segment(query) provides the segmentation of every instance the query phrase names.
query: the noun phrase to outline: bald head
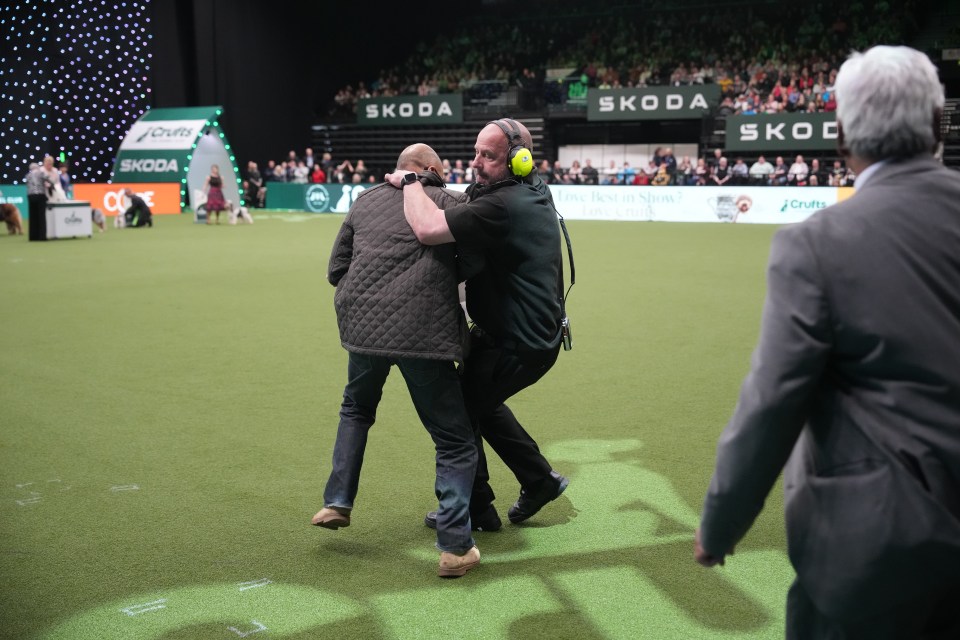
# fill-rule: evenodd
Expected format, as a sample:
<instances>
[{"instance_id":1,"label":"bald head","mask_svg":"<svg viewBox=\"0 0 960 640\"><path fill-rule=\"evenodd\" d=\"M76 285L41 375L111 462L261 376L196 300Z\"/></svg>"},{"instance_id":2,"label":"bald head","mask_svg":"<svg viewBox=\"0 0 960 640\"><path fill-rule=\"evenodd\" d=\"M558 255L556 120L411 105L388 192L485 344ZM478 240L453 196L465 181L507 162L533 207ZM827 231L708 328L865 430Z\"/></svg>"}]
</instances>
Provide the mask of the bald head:
<instances>
[{"instance_id":1,"label":"bald head","mask_svg":"<svg viewBox=\"0 0 960 640\"><path fill-rule=\"evenodd\" d=\"M437 153L428 145L421 143L416 143L405 148L400 155L397 162L397 169L401 170L417 172L418 173L427 170L431 171L442 178L440 171L442 162Z\"/></svg>"}]
</instances>

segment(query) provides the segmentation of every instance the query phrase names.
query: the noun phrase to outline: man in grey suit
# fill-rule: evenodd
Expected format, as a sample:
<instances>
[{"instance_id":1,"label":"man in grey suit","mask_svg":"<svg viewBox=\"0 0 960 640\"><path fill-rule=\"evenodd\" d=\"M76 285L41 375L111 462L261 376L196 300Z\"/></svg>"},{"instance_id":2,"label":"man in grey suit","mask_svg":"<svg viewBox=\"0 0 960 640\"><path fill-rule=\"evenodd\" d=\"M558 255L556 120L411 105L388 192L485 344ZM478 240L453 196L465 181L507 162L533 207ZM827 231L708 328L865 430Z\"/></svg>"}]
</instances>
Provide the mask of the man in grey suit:
<instances>
[{"instance_id":1,"label":"man in grey suit","mask_svg":"<svg viewBox=\"0 0 960 640\"><path fill-rule=\"evenodd\" d=\"M720 438L715 469L696 536L695 559L704 566L720 565L750 528L783 466L789 555L797 575L787 597L787 638L871 639L960 638L960 617L955 613L960 597L960 175L941 166L932 155L938 143L944 98L935 67L924 54L905 47L875 47L844 62L836 81L840 149L858 175L856 195L776 234L769 259L768 288L759 340L733 416Z\"/></svg>"}]
</instances>

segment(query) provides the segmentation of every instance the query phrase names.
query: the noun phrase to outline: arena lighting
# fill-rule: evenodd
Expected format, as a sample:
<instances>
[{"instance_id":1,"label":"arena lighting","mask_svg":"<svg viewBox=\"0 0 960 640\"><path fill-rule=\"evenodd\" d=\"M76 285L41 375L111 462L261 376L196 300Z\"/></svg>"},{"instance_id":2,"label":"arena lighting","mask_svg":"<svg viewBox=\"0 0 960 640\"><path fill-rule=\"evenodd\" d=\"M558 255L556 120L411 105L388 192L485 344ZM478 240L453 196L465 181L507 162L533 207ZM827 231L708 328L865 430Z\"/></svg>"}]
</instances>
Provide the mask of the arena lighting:
<instances>
[{"instance_id":1,"label":"arena lighting","mask_svg":"<svg viewBox=\"0 0 960 640\"><path fill-rule=\"evenodd\" d=\"M75 181L108 182L115 153L127 130L147 110L152 55L146 51L152 40L147 12L150 0L81 0L52 8L49 3L36 0L14 0L0 4L0 31L6 34L7 49L17 55L4 56L0 66L0 104L8 105L0 124L0 140L20 139L12 152L0 155L0 183L23 183L29 163L49 154L56 156L62 153L71 166L70 173ZM79 114L85 126L71 126Z\"/></svg>"}]
</instances>

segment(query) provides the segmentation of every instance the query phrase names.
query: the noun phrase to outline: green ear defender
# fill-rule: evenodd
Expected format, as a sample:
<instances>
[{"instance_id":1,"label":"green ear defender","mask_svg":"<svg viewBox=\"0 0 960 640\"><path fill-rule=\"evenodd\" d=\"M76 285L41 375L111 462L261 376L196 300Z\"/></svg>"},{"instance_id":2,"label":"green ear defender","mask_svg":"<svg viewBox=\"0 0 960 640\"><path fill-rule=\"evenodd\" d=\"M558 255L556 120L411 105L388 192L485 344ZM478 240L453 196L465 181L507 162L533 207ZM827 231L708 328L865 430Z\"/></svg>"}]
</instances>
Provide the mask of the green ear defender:
<instances>
[{"instance_id":1,"label":"green ear defender","mask_svg":"<svg viewBox=\"0 0 960 640\"><path fill-rule=\"evenodd\" d=\"M507 163L510 168L513 175L519 177L524 177L530 174L534 167L532 152L524 146L523 141L519 127L514 120L506 118L505 119L493 121L487 124L495 124L503 131L507 138L509 143L507 159Z\"/></svg>"}]
</instances>

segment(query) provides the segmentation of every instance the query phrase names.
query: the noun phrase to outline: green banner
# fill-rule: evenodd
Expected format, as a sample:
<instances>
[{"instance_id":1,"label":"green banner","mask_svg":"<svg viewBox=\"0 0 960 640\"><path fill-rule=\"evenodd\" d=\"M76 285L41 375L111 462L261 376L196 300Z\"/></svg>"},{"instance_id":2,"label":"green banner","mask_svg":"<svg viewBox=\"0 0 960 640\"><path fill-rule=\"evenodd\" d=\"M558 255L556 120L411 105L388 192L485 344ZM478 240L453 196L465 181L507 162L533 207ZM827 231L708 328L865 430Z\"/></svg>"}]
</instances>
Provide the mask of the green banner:
<instances>
[{"instance_id":1,"label":"green banner","mask_svg":"<svg viewBox=\"0 0 960 640\"><path fill-rule=\"evenodd\" d=\"M321 213L346 213L358 195L372 185L331 183L321 184L304 184L273 182L267 182L267 191L265 207L269 209L281 209Z\"/></svg>"},{"instance_id":2,"label":"green banner","mask_svg":"<svg viewBox=\"0 0 960 640\"><path fill-rule=\"evenodd\" d=\"M358 101L357 120L358 125L377 126L394 126L428 124L457 124L463 122L462 94L438 94L440 95L420 96L414 95L379 98L363 98Z\"/></svg>"},{"instance_id":3,"label":"green banner","mask_svg":"<svg viewBox=\"0 0 960 640\"><path fill-rule=\"evenodd\" d=\"M17 207L20 212L23 219L28 219L28 212L27 189L25 185L0 185L0 204L11 204Z\"/></svg>"},{"instance_id":4,"label":"green banner","mask_svg":"<svg viewBox=\"0 0 960 640\"><path fill-rule=\"evenodd\" d=\"M648 120L691 119L700 118L718 104L721 94L719 85L710 85L635 88L621 89L589 89L587 93L587 121Z\"/></svg>"},{"instance_id":5,"label":"green banner","mask_svg":"<svg viewBox=\"0 0 960 640\"><path fill-rule=\"evenodd\" d=\"M121 150L115 162L112 181L121 183L128 182L138 183L179 182L185 175L188 164L185 151L176 150L161 150Z\"/></svg>"},{"instance_id":6,"label":"green banner","mask_svg":"<svg viewBox=\"0 0 960 640\"><path fill-rule=\"evenodd\" d=\"M837 139L836 113L819 113L798 113L742 115L730 116L726 119L726 135L724 148L731 151L778 151L831 150L836 149Z\"/></svg>"}]
</instances>

